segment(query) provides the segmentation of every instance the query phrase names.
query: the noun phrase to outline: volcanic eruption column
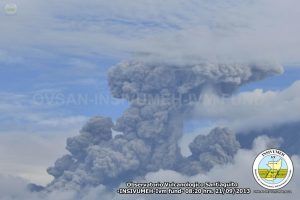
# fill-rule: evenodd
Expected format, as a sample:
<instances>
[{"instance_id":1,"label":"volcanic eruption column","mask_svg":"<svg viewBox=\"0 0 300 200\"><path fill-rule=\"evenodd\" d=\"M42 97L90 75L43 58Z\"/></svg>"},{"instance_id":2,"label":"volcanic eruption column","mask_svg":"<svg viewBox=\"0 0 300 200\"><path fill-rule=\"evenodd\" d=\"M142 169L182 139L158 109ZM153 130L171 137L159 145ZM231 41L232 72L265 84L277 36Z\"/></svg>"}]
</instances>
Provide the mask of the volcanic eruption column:
<instances>
[{"instance_id":1,"label":"volcanic eruption column","mask_svg":"<svg viewBox=\"0 0 300 200\"><path fill-rule=\"evenodd\" d=\"M110 90L114 97L127 99L130 103L129 107L114 125L110 118L102 117L95 117L89 120L78 135L67 140L67 150L71 153L58 159L53 167L48 168L48 173L54 176L54 180L46 187L47 190L64 189L72 189L79 190L85 187L104 185L108 188L112 188L123 182L132 180L138 177L142 177L146 174L161 169L168 169L191 175L208 170L216 164L229 163L239 148L235 135L225 128L215 128L208 136L199 135L189 146L192 153L189 157L182 156L178 143L183 133L183 122L188 119L190 112L193 108L193 101L190 101L190 97L199 97L208 90L212 91L219 96L230 95L237 90L239 86L248 82L260 80L269 76L283 72L281 66L268 64L226 64L206 63L184 66L176 66L165 64L154 64L139 62L123 62L111 68L108 74ZM112 137L112 129L123 133Z\"/></svg>"}]
</instances>

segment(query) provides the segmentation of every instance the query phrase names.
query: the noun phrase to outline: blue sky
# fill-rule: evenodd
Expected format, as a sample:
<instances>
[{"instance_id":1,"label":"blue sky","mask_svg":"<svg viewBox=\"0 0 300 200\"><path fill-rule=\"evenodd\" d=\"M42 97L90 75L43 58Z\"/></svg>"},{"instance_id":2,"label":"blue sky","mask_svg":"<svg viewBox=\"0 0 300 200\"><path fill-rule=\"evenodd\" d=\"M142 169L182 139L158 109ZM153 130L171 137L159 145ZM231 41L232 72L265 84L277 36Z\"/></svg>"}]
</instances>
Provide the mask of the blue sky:
<instances>
[{"instance_id":1,"label":"blue sky","mask_svg":"<svg viewBox=\"0 0 300 200\"><path fill-rule=\"evenodd\" d=\"M118 62L117 60L94 59L96 60L89 60L88 63L91 67L87 69L78 69L70 64L63 61L55 60L55 62L48 60L44 60L40 62L34 62L30 60L28 62L17 64L10 64L2 65L1 70L0 88L2 92L29 95L34 101L34 96L37 92L48 94L49 99L51 96L55 98L56 93L63 94L65 98L80 95L87 95L91 98L98 98L95 96L111 98L109 91L106 74L109 67ZM101 105L101 102L96 102L88 104L83 103L76 105L81 102L63 102L57 104L64 104L57 108L57 113L61 109L72 115L84 115L88 116L99 115L107 115L116 118L126 106L126 102L119 102L120 105L112 109L107 105ZM61 60L74 60L74 57L66 56ZM48 102L42 102L46 104Z\"/></svg>"}]
</instances>

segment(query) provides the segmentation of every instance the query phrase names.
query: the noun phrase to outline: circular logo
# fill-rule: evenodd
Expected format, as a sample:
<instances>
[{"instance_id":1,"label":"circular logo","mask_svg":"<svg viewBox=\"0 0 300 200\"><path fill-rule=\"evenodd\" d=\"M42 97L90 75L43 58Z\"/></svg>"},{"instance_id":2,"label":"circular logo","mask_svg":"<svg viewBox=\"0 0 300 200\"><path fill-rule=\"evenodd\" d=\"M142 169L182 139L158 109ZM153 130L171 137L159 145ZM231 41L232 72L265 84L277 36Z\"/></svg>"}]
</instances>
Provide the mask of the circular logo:
<instances>
[{"instance_id":1,"label":"circular logo","mask_svg":"<svg viewBox=\"0 0 300 200\"><path fill-rule=\"evenodd\" d=\"M293 164L289 156L284 152L278 149L269 149L260 153L256 158L253 165L253 174L256 181L263 187L267 189L279 189L283 187L288 184L292 177L293 173Z\"/></svg>"},{"instance_id":2,"label":"circular logo","mask_svg":"<svg viewBox=\"0 0 300 200\"><path fill-rule=\"evenodd\" d=\"M12 15L16 14L17 10L17 5L13 3L8 3L10 4L6 4L4 8L6 14L11 15Z\"/></svg>"}]
</instances>

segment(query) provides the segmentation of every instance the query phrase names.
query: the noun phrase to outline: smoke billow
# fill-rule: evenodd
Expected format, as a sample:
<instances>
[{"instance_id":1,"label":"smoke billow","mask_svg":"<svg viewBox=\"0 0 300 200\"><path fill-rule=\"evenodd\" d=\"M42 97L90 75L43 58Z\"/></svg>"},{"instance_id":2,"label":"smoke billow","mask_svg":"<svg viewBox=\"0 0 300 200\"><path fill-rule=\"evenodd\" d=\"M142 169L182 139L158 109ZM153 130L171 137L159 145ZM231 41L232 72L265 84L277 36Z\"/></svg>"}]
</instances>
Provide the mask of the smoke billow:
<instances>
[{"instance_id":1,"label":"smoke billow","mask_svg":"<svg viewBox=\"0 0 300 200\"><path fill-rule=\"evenodd\" d=\"M178 143L183 133L183 123L188 117L193 104L191 97L199 98L204 91L210 90L219 95L231 95L242 85L252 81L256 81L281 72L282 68L278 65L256 64L228 64L202 63L197 65L181 66L176 66L165 64L152 64L140 62L123 62L111 68L108 75L110 90L114 97L127 99L130 103L129 107L119 119L114 124L110 118L102 117L95 117L89 120L80 132L80 135L68 139L66 148L71 153L58 159L53 167L48 168L48 173L55 177L53 181L44 190L66 189L79 190L87 187L104 185L108 188L113 188L121 183L161 169L172 170L189 175L209 170L215 165L230 162L239 148L235 135L226 129L216 128L207 136L199 136L190 144L191 156L187 157L182 156ZM112 130L122 133L113 137Z\"/></svg>"},{"instance_id":2,"label":"smoke billow","mask_svg":"<svg viewBox=\"0 0 300 200\"><path fill-rule=\"evenodd\" d=\"M189 147L192 153L192 155L185 160L190 164L183 167L185 174L191 175L195 175L202 171L207 171L217 164L221 164L230 162L233 160L233 156L236 154L240 147L239 142L235 139L235 134L231 132L226 128L214 128L207 136L201 135L197 136L192 143L190 143Z\"/></svg>"}]
</instances>

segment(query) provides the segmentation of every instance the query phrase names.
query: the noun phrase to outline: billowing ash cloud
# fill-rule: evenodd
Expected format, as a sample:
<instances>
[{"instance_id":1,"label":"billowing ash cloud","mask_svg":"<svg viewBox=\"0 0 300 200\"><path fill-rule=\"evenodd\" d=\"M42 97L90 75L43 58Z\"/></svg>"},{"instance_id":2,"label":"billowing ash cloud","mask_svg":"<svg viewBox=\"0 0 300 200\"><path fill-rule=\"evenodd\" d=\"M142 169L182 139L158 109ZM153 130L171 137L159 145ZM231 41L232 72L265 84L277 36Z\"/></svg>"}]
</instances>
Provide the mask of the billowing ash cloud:
<instances>
[{"instance_id":1,"label":"billowing ash cloud","mask_svg":"<svg viewBox=\"0 0 300 200\"><path fill-rule=\"evenodd\" d=\"M173 170L190 175L209 170L213 165L230 162L240 145L236 140L234 134L226 129L216 128L208 136L198 136L190 145L192 155L188 157L182 157L178 143L183 133L183 123L188 117L193 104L191 97L199 97L204 92L208 90L212 91L219 95L230 95L241 85L252 81L256 81L281 72L282 68L278 65L256 64L228 64L202 63L197 65L181 66L176 66L160 63L153 64L138 62L124 62L111 68L108 75L110 88L114 97L127 99L130 103L129 107L114 125L110 118L102 117L94 117L83 127L79 136L67 139L67 149L70 153L57 160L54 166L48 169L49 174L54 176L54 181L47 186L45 190L63 189L72 189L79 190L86 187L104 185L111 189L124 181L132 180L137 177L142 177L149 172L153 172L162 169ZM112 138L112 129L123 133Z\"/></svg>"},{"instance_id":2,"label":"billowing ash cloud","mask_svg":"<svg viewBox=\"0 0 300 200\"><path fill-rule=\"evenodd\" d=\"M226 128L215 128L207 135L201 135L197 136L194 140L189 146L192 153L186 160L188 164L183 167L185 174L193 175L197 174L202 171L206 171L210 169L217 164L221 164L230 162L233 160L233 156L236 154L240 147L240 143L236 140L235 135Z\"/></svg>"},{"instance_id":3,"label":"billowing ash cloud","mask_svg":"<svg viewBox=\"0 0 300 200\"><path fill-rule=\"evenodd\" d=\"M109 75L109 82L112 94L116 97L130 97L145 94L160 94L166 90L172 94L200 94L203 89L208 86L214 89L219 94L230 94L236 90L241 85L253 81L260 80L275 74L282 73L283 70L281 66L277 64L268 64L264 63L260 64L241 64L235 63L229 64L207 63L202 63L197 65L181 66L173 66L166 64L147 64L139 62L125 62L111 68Z\"/></svg>"}]
</instances>

